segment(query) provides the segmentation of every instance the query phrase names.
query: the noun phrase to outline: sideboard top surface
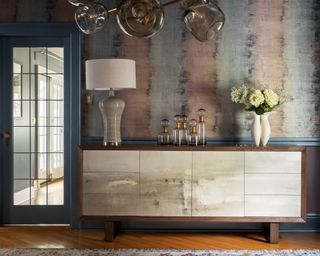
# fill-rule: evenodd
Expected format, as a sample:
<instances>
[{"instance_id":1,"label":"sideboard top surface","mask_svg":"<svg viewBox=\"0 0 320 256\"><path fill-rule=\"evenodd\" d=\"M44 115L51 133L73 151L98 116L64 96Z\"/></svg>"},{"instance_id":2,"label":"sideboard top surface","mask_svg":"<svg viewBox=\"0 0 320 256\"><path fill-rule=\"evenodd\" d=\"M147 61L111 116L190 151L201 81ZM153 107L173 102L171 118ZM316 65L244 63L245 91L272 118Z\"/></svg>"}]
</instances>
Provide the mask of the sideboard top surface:
<instances>
[{"instance_id":1,"label":"sideboard top surface","mask_svg":"<svg viewBox=\"0 0 320 256\"><path fill-rule=\"evenodd\" d=\"M91 145L80 145L78 149L85 150L128 150L151 151L296 151L301 152L305 151L305 146L294 146L296 145L288 146L282 146L284 145L274 146L259 147L253 146L226 146L210 145L194 147L195 146L175 146L171 145L165 146L145 144L132 144L128 145L115 146Z\"/></svg>"}]
</instances>

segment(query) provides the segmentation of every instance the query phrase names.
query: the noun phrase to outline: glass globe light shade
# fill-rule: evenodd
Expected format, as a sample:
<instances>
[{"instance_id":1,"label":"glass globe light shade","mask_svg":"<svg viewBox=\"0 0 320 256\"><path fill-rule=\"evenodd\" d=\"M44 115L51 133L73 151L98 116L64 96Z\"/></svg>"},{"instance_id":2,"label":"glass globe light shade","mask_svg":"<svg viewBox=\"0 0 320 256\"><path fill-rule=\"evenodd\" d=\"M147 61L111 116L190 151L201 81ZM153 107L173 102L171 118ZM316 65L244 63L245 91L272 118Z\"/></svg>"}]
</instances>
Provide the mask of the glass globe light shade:
<instances>
[{"instance_id":1,"label":"glass globe light shade","mask_svg":"<svg viewBox=\"0 0 320 256\"><path fill-rule=\"evenodd\" d=\"M159 1L157 0L127 0L118 8L117 17L117 21L119 25L123 32L130 36L135 37L144 37L146 38L151 37L157 33L162 28L164 19L164 11Z\"/></svg>"},{"instance_id":2,"label":"glass globe light shade","mask_svg":"<svg viewBox=\"0 0 320 256\"><path fill-rule=\"evenodd\" d=\"M203 0L199 3L192 3L188 6L185 14L184 21L188 30L192 33L195 38L202 42L204 42L213 39L223 26L225 22L225 18L224 14L220 8L214 3L207 0Z\"/></svg>"},{"instance_id":3,"label":"glass globe light shade","mask_svg":"<svg viewBox=\"0 0 320 256\"><path fill-rule=\"evenodd\" d=\"M107 10L102 4L96 3L86 3L85 5L81 5L76 9L75 16L76 23L83 33L87 34L91 34L101 30L104 27L108 20L109 15Z\"/></svg>"}]
</instances>

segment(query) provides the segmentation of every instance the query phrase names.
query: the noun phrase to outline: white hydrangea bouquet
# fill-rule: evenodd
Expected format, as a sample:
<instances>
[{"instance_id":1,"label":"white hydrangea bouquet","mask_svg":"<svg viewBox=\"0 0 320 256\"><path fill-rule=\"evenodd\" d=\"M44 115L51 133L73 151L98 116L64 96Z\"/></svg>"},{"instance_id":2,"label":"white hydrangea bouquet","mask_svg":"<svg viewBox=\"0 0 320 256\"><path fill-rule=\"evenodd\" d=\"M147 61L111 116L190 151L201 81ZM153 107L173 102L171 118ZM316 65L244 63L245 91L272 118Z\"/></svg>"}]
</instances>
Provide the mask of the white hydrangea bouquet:
<instances>
[{"instance_id":1,"label":"white hydrangea bouquet","mask_svg":"<svg viewBox=\"0 0 320 256\"><path fill-rule=\"evenodd\" d=\"M285 95L283 91L279 90L278 91L266 88L266 87L259 84L259 88L251 88L246 84L242 84L239 88L235 87L232 87L231 92L231 98L233 102L243 104L246 111L254 111L258 115L263 115L264 113L273 111L276 107L288 101L292 101L292 97Z\"/></svg>"}]
</instances>

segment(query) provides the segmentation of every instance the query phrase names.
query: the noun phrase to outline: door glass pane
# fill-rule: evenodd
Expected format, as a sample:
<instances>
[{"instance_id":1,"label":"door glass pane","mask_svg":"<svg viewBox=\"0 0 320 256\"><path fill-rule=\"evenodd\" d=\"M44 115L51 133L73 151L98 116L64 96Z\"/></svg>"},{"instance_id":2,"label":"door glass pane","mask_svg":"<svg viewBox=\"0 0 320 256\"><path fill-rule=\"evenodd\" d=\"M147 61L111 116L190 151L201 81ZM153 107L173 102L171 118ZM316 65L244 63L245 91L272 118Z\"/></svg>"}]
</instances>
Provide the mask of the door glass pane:
<instances>
[{"instance_id":1,"label":"door glass pane","mask_svg":"<svg viewBox=\"0 0 320 256\"><path fill-rule=\"evenodd\" d=\"M22 93L21 98L19 98L17 97L18 100L34 100L35 98L35 74L27 74L23 73L21 76L21 81L20 79L21 87L21 91ZM17 83L16 81L15 84ZM24 68L23 66L22 68Z\"/></svg>"},{"instance_id":2,"label":"door glass pane","mask_svg":"<svg viewBox=\"0 0 320 256\"><path fill-rule=\"evenodd\" d=\"M14 205L30 205L30 198L34 197L33 196L33 190L31 186L30 185L30 179L15 179L13 189L14 187Z\"/></svg>"},{"instance_id":3,"label":"door glass pane","mask_svg":"<svg viewBox=\"0 0 320 256\"><path fill-rule=\"evenodd\" d=\"M31 129L30 127L13 127L13 149L14 153L28 153L30 150L31 145L31 141L30 137Z\"/></svg>"},{"instance_id":4,"label":"door glass pane","mask_svg":"<svg viewBox=\"0 0 320 256\"><path fill-rule=\"evenodd\" d=\"M64 52L63 48L49 48L45 47L23 48L18 47L13 49L14 62L13 65L13 112L13 169L14 205L64 205L64 99Z\"/></svg>"},{"instance_id":5,"label":"door glass pane","mask_svg":"<svg viewBox=\"0 0 320 256\"><path fill-rule=\"evenodd\" d=\"M48 62L48 71L49 69L51 73L56 73L63 74L64 67L63 66L63 61L64 55L63 48L55 48L51 47L53 48L48 48L48 57L49 55Z\"/></svg>"},{"instance_id":6,"label":"door glass pane","mask_svg":"<svg viewBox=\"0 0 320 256\"><path fill-rule=\"evenodd\" d=\"M34 193L34 197L31 198L31 205L48 205L48 180L46 179L34 179L36 180L32 180ZM57 191L57 193L60 193L60 191Z\"/></svg>"},{"instance_id":7,"label":"door glass pane","mask_svg":"<svg viewBox=\"0 0 320 256\"><path fill-rule=\"evenodd\" d=\"M17 179L25 179L30 180L30 165L31 161L30 154L26 153L21 153L19 154L15 154L14 161L14 177Z\"/></svg>"}]
</instances>

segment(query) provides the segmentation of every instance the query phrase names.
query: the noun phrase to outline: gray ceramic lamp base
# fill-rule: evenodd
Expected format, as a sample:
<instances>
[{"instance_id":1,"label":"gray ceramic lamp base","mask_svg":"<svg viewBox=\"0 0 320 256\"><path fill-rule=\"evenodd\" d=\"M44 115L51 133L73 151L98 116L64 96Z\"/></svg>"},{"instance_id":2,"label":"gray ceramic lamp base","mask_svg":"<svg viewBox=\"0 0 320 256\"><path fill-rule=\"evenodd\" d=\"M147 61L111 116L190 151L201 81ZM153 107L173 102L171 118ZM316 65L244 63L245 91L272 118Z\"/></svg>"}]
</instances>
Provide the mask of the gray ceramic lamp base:
<instances>
[{"instance_id":1,"label":"gray ceramic lamp base","mask_svg":"<svg viewBox=\"0 0 320 256\"><path fill-rule=\"evenodd\" d=\"M114 96L113 92L110 92L110 96L103 99L99 102L99 106L103 121L104 127L104 133L103 146L117 146L121 144L121 119L123 111L125 106L125 102L121 98Z\"/></svg>"}]
</instances>

